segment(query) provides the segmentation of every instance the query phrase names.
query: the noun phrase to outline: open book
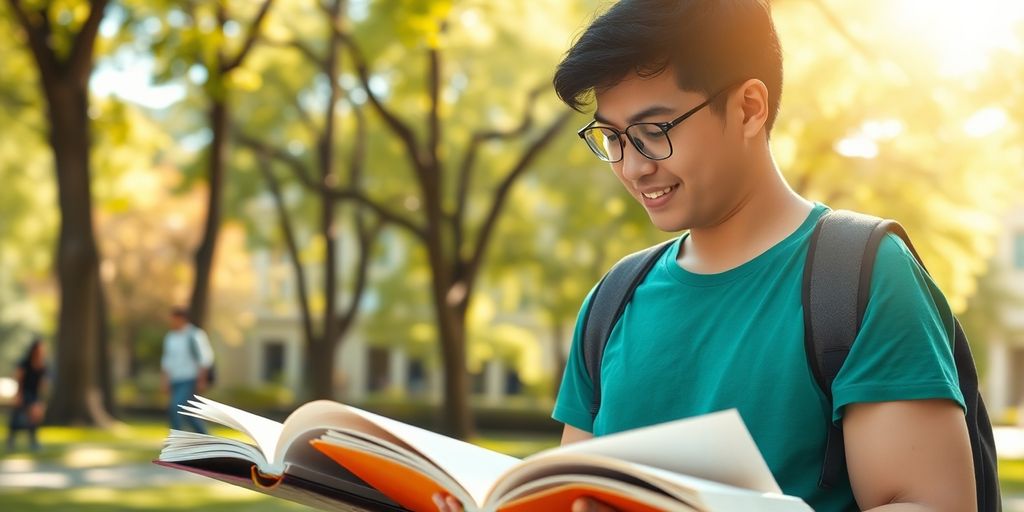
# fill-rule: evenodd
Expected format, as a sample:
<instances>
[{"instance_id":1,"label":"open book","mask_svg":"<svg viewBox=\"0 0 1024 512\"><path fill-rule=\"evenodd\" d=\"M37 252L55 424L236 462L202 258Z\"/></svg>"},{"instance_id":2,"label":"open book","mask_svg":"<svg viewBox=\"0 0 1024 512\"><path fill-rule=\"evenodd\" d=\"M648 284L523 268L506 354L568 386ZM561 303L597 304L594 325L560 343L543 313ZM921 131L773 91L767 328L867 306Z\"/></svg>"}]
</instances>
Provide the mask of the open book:
<instances>
[{"instance_id":1,"label":"open book","mask_svg":"<svg viewBox=\"0 0 1024 512\"><path fill-rule=\"evenodd\" d=\"M666 423L550 449L521 460L349 406L329 401L317 401L301 406L281 424L199 396L182 413L231 427L250 436L252 443L172 430L156 463L191 471L326 510L436 510L431 496L440 491L459 499L467 511L503 511L568 510L575 497L593 496L623 511L687 510L708 511L811 511L800 499L783 495L736 410Z\"/></svg>"}]
</instances>

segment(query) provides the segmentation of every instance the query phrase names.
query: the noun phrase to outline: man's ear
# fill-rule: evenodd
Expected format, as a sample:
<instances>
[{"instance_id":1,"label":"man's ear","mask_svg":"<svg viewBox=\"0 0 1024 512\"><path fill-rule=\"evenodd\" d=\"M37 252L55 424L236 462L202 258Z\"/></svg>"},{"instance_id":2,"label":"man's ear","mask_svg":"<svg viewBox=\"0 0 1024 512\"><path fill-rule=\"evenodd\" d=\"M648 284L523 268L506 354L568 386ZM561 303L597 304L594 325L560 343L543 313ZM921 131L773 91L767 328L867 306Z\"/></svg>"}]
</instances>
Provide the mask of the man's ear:
<instances>
[{"instance_id":1,"label":"man's ear","mask_svg":"<svg viewBox=\"0 0 1024 512\"><path fill-rule=\"evenodd\" d=\"M733 96L738 103L742 114L741 120L742 126L741 130L744 138L751 139L758 135L765 127L769 115L768 96L767 87L760 79L749 79L738 87L737 91Z\"/></svg>"}]
</instances>

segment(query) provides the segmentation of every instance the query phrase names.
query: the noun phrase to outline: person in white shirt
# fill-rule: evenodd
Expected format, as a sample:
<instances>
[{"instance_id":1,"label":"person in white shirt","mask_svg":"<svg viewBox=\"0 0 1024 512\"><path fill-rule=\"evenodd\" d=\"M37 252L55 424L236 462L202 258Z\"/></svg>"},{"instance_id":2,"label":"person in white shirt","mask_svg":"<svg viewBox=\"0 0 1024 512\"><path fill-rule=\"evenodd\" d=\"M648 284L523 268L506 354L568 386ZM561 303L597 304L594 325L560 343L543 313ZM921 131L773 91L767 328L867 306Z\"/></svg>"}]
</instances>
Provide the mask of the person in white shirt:
<instances>
[{"instance_id":1,"label":"person in white shirt","mask_svg":"<svg viewBox=\"0 0 1024 512\"><path fill-rule=\"evenodd\" d=\"M170 329L164 338L161 362L162 377L161 382L164 395L169 394L169 406L170 428L181 431L183 419L198 433L208 433L205 425L196 418L180 414L179 405L184 404L194 395L204 392L208 383L209 372L214 360L214 354L206 333L189 321L187 309L176 307L171 310Z\"/></svg>"}]
</instances>

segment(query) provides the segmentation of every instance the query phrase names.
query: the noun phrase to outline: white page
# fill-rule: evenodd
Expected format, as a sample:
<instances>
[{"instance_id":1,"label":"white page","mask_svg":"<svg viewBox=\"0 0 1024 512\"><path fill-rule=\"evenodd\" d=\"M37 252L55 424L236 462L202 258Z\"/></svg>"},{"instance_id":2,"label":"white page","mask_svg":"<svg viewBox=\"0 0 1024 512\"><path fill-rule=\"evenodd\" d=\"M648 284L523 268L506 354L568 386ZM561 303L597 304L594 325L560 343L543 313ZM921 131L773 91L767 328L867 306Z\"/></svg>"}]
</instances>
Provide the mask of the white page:
<instances>
[{"instance_id":1,"label":"white page","mask_svg":"<svg viewBox=\"0 0 1024 512\"><path fill-rule=\"evenodd\" d=\"M208 419L232 428L248 435L255 443L272 467L259 469L279 474L283 471L283 467L277 459L276 444L283 428L281 423L200 396L196 396L197 401L190 401L191 406L181 407L187 414L204 419Z\"/></svg>"},{"instance_id":2,"label":"white page","mask_svg":"<svg viewBox=\"0 0 1024 512\"><path fill-rule=\"evenodd\" d=\"M685 419L600 437L545 451L528 458L530 460L554 453L577 453L607 456L727 484L763 492L782 493L756 445L735 408L716 413Z\"/></svg>"},{"instance_id":3,"label":"white page","mask_svg":"<svg viewBox=\"0 0 1024 512\"><path fill-rule=\"evenodd\" d=\"M761 512L813 512L812 508L798 498L784 495L779 492L762 492L732 487L656 468L633 465L638 470L646 472L659 487L676 486L695 490L701 505L716 512L747 512L753 510Z\"/></svg>"},{"instance_id":4,"label":"white page","mask_svg":"<svg viewBox=\"0 0 1024 512\"><path fill-rule=\"evenodd\" d=\"M379 436L383 439L405 445L436 465L458 482L477 503L482 503L488 490L498 476L521 460L356 408L335 402L319 401L302 406L285 421L289 424L289 431L310 428L348 427ZM199 401L186 408L189 414L202 418L207 418L248 434L267 457L271 467L260 469L275 475L284 469L276 448L284 431L282 424L242 410L197 395Z\"/></svg>"},{"instance_id":5,"label":"white page","mask_svg":"<svg viewBox=\"0 0 1024 512\"><path fill-rule=\"evenodd\" d=\"M277 444L276 452L279 458L283 459L287 450L297 438L311 431L326 431L332 429L347 429L364 432L372 436L399 444L403 443L390 433L356 413L356 408L336 402L325 400L317 400L303 405L294 411L286 421Z\"/></svg>"},{"instance_id":6,"label":"white page","mask_svg":"<svg viewBox=\"0 0 1024 512\"><path fill-rule=\"evenodd\" d=\"M502 454L365 411L353 407L352 410L361 416L392 433L451 476L463 486L477 504L483 504L487 491L497 478L508 469L520 462L517 458Z\"/></svg>"},{"instance_id":7,"label":"white page","mask_svg":"<svg viewBox=\"0 0 1024 512\"><path fill-rule=\"evenodd\" d=\"M663 510L684 511L690 511L695 510L682 502L651 490L611 478L584 474L565 474L550 476L528 483L516 488L515 492L507 494L497 501L491 501L482 509L486 511L497 510L512 502L530 495L539 493L559 487L582 484L607 489L622 495L629 496L638 501Z\"/></svg>"},{"instance_id":8,"label":"white page","mask_svg":"<svg viewBox=\"0 0 1024 512\"><path fill-rule=\"evenodd\" d=\"M488 505L505 501L505 496L522 494L516 489L533 486L535 482L542 482L559 478L563 475L573 475L581 482L597 479L619 479L626 475L642 480L683 502L693 504L699 508L721 512L745 512L753 510L812 512L810 508L798 498L785 496L780 493L755 491L731 486L658 468L604 456L584 453L555 453L546 457L533 459L532 463L516 468L503 478L492 492Z\"/></svg>"}]
</instances>

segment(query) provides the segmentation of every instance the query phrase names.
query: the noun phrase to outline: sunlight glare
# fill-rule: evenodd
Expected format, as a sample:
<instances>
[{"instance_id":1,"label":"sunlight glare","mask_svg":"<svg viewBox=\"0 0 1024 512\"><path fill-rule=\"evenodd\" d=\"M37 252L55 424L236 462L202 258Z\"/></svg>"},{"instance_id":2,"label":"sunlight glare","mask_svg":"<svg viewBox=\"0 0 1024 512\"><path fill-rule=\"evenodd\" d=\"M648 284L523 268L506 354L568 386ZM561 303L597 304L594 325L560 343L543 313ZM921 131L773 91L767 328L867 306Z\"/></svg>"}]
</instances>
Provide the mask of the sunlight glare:
<instances>
[{"instance_id":1,"label":"sunlight glare","mask_svg":"<svg viewBox=\"0 0 1024 512\"><path fill-rule=\"evenodd\" d=\"M843 156L850 158L872 159L878 156L879 152L879 148L875 141L862 134L848 137L841 140L836 144L835 148L836 152Z\"/></svg>"},{"instance_id":2,"label":"sunlight glare","mask_svg":"<svg viewBox=\"0 0 1024 512\"><path fill-rule=\"evenodd\" d=\"M1002 108L992 107L978 111L964 122L964 130L967 135L977 138L982 138L997 132L1007 125L1008 119L1007 114Z\"/></svg>"},{"instance_id":3,"label":"sunlight glare","mask_svg":"<svg viewBox=\"0 0 1024 512\"><path fill-rule=\"evenodd\" d=\"M988 67L991 55L995 50L1002 49L1020 52L1022 48L1019 35L1024 17L1024 3L1019 0L976 0L969 2L958 0L901 0L892 4L898 25L918 38L935 52L939 73L944 76L959 76L982 71Z\"/></svg>"}]
</instances>

